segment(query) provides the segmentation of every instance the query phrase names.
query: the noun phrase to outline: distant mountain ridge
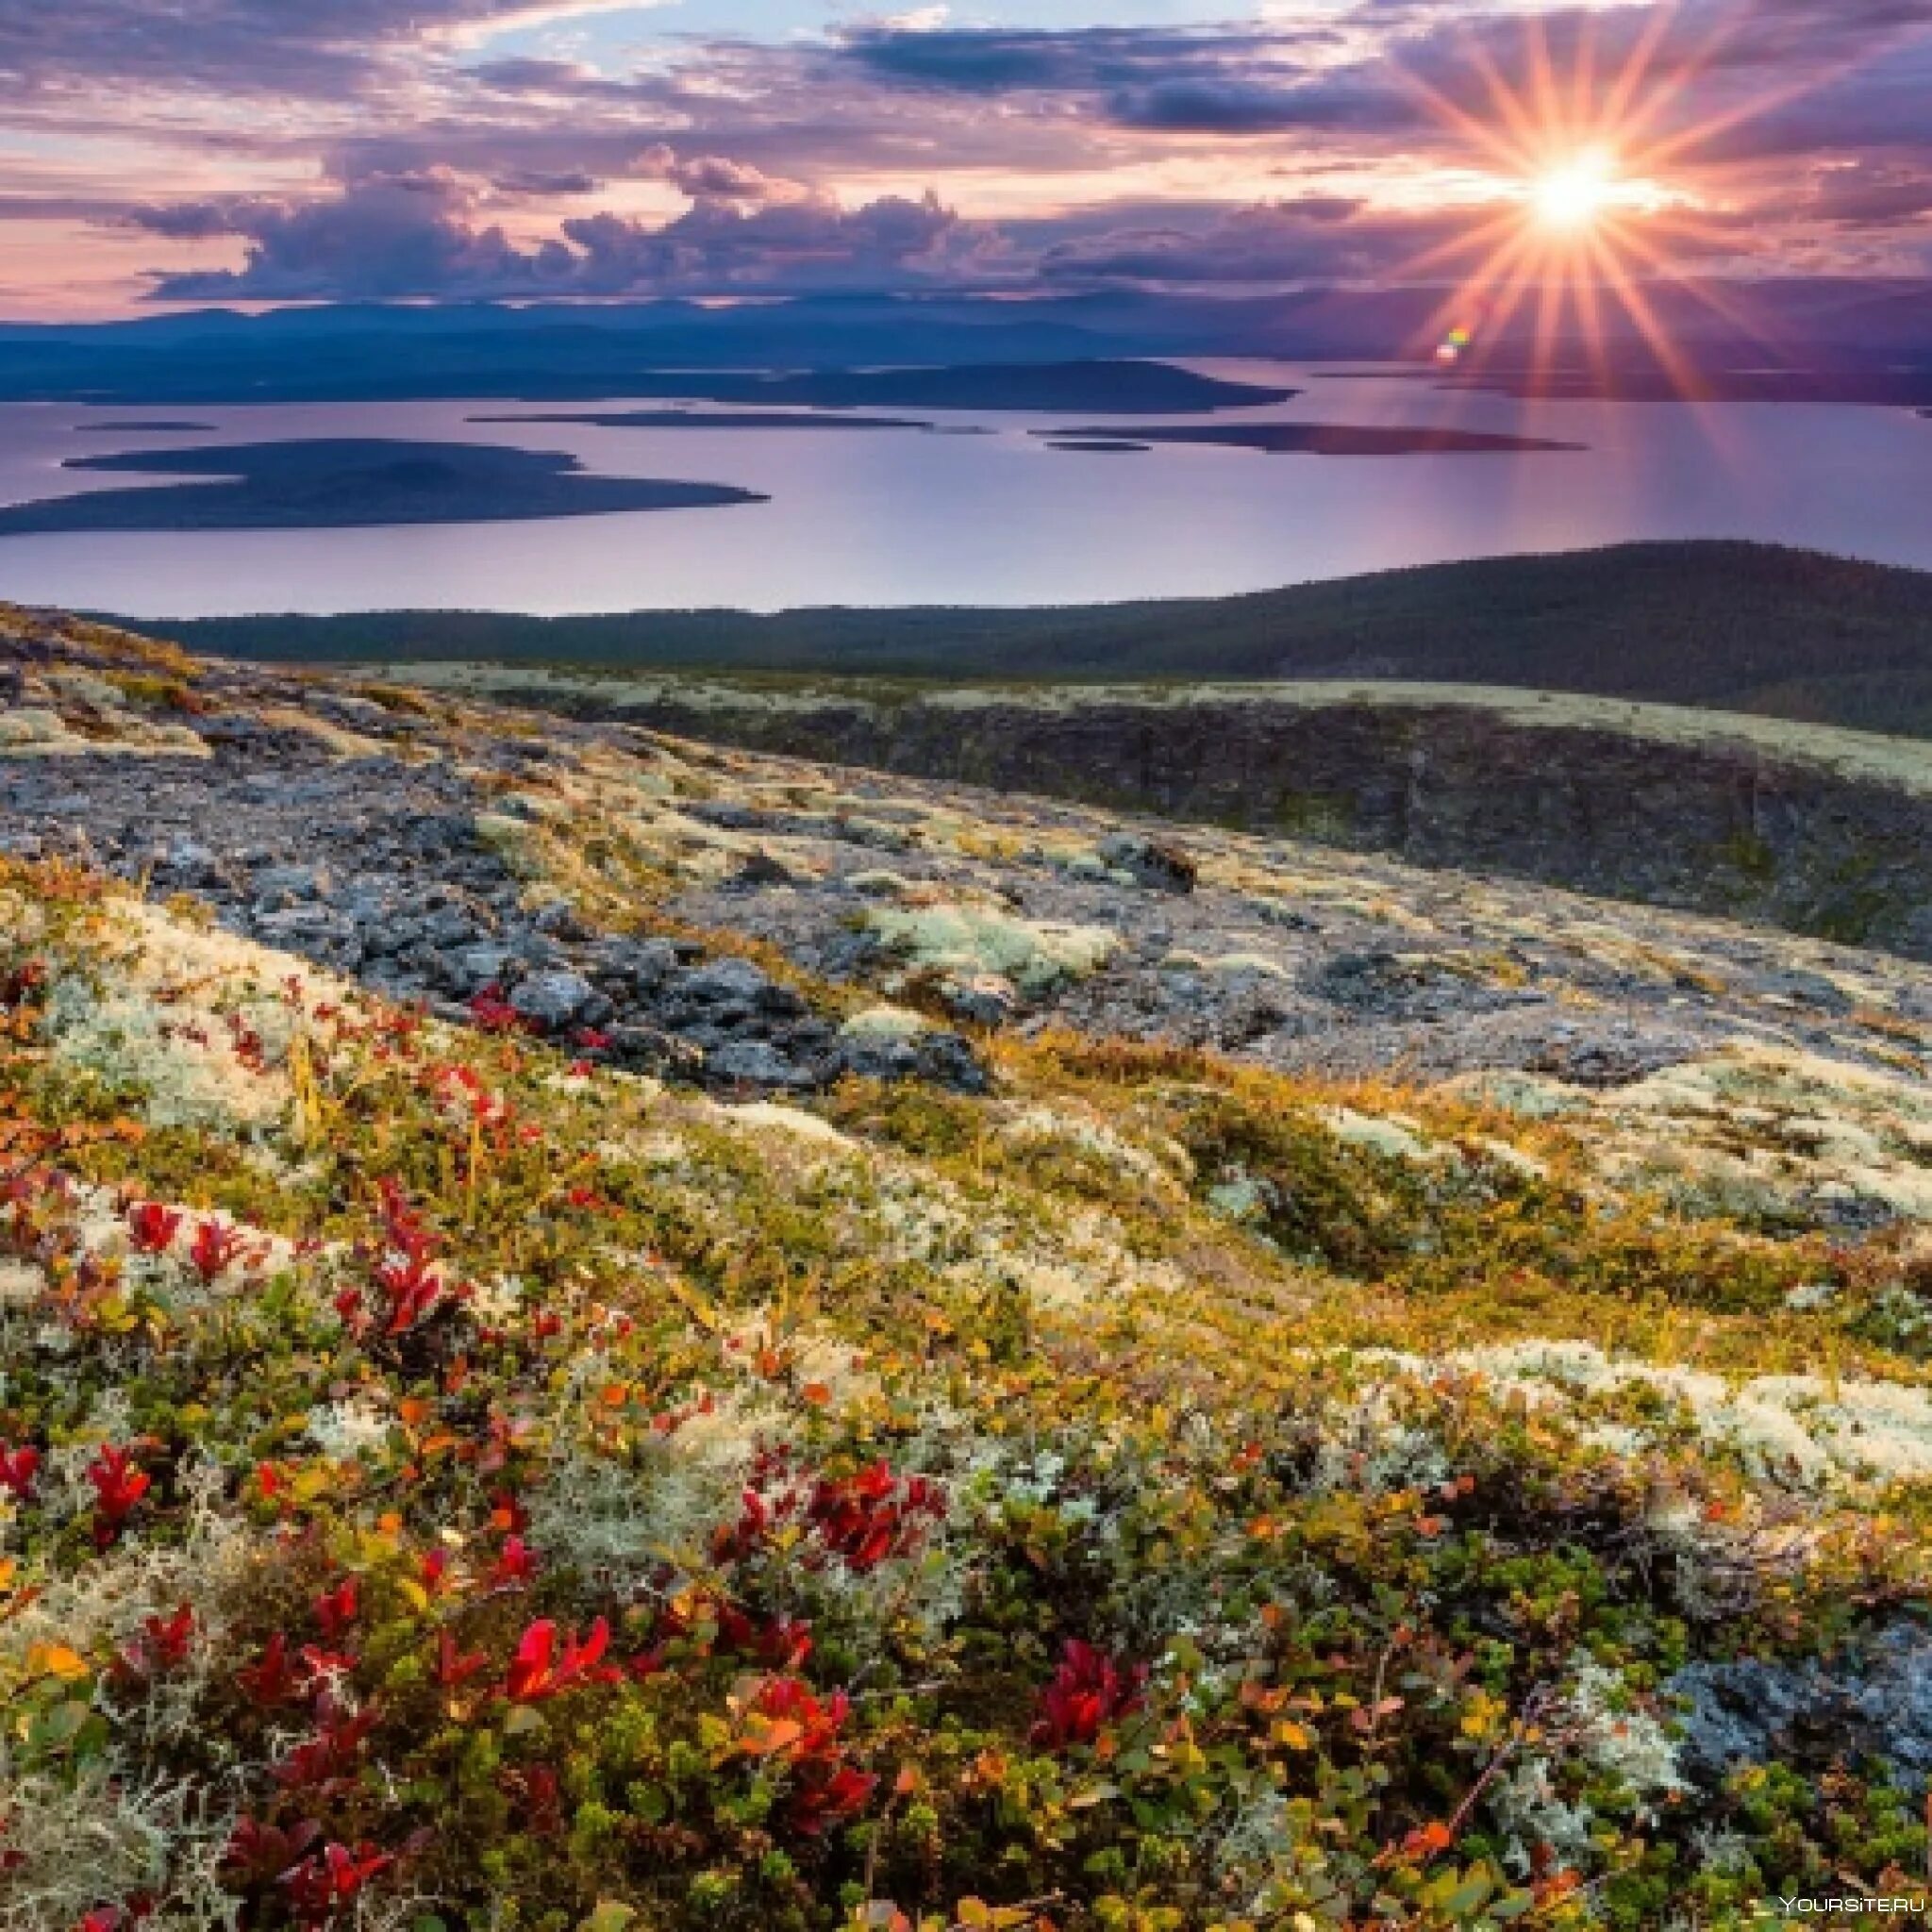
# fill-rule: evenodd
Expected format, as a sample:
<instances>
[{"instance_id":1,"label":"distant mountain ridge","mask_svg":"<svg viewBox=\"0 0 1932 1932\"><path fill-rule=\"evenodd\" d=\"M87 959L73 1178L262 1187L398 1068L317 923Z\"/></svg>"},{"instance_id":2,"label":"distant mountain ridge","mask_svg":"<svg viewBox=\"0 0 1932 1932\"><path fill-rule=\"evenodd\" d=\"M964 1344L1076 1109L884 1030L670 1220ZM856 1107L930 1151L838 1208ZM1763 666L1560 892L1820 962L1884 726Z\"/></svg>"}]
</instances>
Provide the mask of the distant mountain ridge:
<instances>
[{"instance_id":1,"label":"distant mountain ridge","mask_svg":"<svg viewBox=\"0 0 1932 1932\"><path fill-rule=\"evenodd\" d=\"M989 679L1382 678L1511 686L1707 707L1932 738L1932 574L1746 542L1681 542L1452 563L1227 598L1034 609L803 610L773 616L699 611L541 619L508 614L441 612L207 620L169 627L194 648L244 658L319 660L475 659L638 670L658 668L910 677L962 682Z\"/></svg>"},{"instance_id":2,"label":"distant mountain ridge","mask_svg":"<svg viewBox=\"0 0 1932 1932\"><path fill-rule=\"evenodd\" d=\"M1425 360L1452 324L1474 328L1474 356L1462 372L1519 377L1541 355L1534 303L1519 317L1474 315L1454 285L1364 290L1313 287L1239 298L1108 291L1021 301L977 297L829 296L717 308L688 302L421 306L370 304L286 308L255 315L211 308L103 324L0 324L0 399L135 403L406 397L458 394L609 399L649 371L847 371L996 361L1017 364L1142 358L1257 358L1377 362ZM1693 370L1707 387L1729 374L1780 369L1810 377L1883 370L1917 383L1916 400L1932 405L1932 281L1819 277L1647 287L1642 314L1605 291L1589 347L1561 338L1547 345L1557 366L1645 376L1664 366L1654 341L1671 342L1670 368Z\"/></svg>"}]
</instances>

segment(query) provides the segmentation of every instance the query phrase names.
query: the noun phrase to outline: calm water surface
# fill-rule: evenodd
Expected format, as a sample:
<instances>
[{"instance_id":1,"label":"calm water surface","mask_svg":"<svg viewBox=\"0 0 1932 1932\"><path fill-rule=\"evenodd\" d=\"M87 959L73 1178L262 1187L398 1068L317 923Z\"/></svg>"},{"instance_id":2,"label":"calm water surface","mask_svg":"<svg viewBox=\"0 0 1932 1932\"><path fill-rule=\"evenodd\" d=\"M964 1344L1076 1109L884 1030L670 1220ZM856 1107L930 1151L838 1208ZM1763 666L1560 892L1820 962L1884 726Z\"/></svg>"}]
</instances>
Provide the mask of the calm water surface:
<instances>
[{"instance_id":1,"label":"calm water surface","mask_svg":"<svg viewBox=\"0 0 1932 1932\"><path fill-rule=\"evenodd\" d=\"M1536 401L1449 392L1387 371L1334 375L1278 364L1224 361L1197 367L1305 389L1279 408L1213 417L1450 425L1587 443L1587 454L1326 458L1172 446L1139 455L1059 453L1027 432L1104 422L1105 415L915 412L978 434L618 430L562 425L482 425L464 419L525 406L455 402L200 409L0 405L0 502L159 480L62 473L63 458L122 450L330 436L507 442L574 453L595 472L732 483L770 493L768 506L547 522L282 533L75 534L0 538L0 599L112 609L142 618L400 608L476 608L556 613L664 608L945 603L1039 604L1229 592L1462 557L1579 547L1636 538L1747 537L1932 568L1932 422L1906 411L1828 406L1624 404ZM86 433L86 423L190 417L217 426L204 435Z\"/></svg>"}]
</instances>

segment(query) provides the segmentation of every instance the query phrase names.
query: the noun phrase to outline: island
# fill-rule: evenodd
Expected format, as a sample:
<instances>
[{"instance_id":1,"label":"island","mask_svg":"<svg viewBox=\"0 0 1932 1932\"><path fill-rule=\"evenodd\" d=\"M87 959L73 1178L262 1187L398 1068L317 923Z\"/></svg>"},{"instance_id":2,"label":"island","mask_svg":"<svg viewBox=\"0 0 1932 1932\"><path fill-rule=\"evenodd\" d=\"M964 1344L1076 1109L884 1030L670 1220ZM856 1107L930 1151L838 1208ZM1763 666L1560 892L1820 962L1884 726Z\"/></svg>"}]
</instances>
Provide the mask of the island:
<instances>
[{"instance_id":1,"label":"island","mask_svg":"<svg viewBox=\"0 0 1932 1932\"><path fill-rule=\"evenodd\" d=\"M145 421L116 421L80 424L75 425L76 433L92 434L214 433L218 425L205 422L172 420L149 420Z\"/></svg>"},{"instance_id":2,"label":"island","mask_svg":"<svg viewBox=\"0 0 1932 1932\"><path fill-rule=\"evenodd\" d=\"M825 369L773 373L646 372L626 376L619 394L647 400L686 398L713 404L816 409L900 408L1029 412L1101 410L1129 414L1175 415L1275 405L1291 399L1298 391L1212 377L1167 363L1136 359L1089 359L1048 363L997 363L862 369Z\"/></svg>"},{"instance_id":3,"label":"island","mask_svg":"<svg viewBox=\"0 0 1932 1932\"><path fill-rule=\"evenodd\" d=\"M937 427L933 423L909 418L847 415L800 410L644 409L628 411L475 415L467 419L471 424L499 425L571 425L623 429L659 430L891 430L931 432Z\"/></svg>"},{"instance_id":4,"label":"island","mask_svg":"<svg viewBox=\"0 0 1932 1932\"><path fill-rule=\"evenodd\" d=\"M1057 450L1143 451L1155 444L1193 444L1245 449L1273 454L1298 454L1335 457L1578 452L1588 447L1582 444L1425 426L1363 426L1333 424L1260 422L1248 424L1081 427L1034 432Z\"/></svg>"},{"instance_id":5,"label":"island","mask_svg":"<svg viewBox=\"0 0 1932 1932\"><path fill-rule=\"evenodd\" d=\"M208 477L215 480L103 491L0 507L0 536L91 531L279 530L535 520L740 505L770 500L755 492L714 484L592 475L572 456L503 447L375 440L327 440L122 453L68 461L74 470Z\"/></svg>"}]
</instances>

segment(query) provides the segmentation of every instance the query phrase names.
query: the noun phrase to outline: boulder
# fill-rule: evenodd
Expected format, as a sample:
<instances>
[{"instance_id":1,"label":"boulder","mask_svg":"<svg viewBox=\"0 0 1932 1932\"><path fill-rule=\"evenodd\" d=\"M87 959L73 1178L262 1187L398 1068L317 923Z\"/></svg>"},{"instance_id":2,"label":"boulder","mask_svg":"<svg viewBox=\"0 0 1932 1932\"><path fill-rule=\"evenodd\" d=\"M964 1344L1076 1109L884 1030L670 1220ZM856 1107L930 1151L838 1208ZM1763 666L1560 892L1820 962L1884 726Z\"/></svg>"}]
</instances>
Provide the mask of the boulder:
<instances>
[{"instance_id":1,"label":"boulder","mask_svg":"<svg viewBox=\"0 0 1932 1932\"><path fill-rule=\"evenodd\" d=\"M1122 832L1107 836L1098 846L1098 854L1108 866L1129 875L1141 888L1181 895L1193 893L1198 880L1198 868L1192 858L1175 847L1136 834Z\"/></svg>"},{"instance_id":2,"label":"boulder","mask_svg":"<svg viewBox=\"0 0 1932 1932\"><path fill-rule=\"evenodd\" d=\"M564 969L533 973L518 983L508 1001L515 1011L548 1030L564 1027L576 1019L596 1000L595 990L579 974Z\"/></svg>"}]
</instances>

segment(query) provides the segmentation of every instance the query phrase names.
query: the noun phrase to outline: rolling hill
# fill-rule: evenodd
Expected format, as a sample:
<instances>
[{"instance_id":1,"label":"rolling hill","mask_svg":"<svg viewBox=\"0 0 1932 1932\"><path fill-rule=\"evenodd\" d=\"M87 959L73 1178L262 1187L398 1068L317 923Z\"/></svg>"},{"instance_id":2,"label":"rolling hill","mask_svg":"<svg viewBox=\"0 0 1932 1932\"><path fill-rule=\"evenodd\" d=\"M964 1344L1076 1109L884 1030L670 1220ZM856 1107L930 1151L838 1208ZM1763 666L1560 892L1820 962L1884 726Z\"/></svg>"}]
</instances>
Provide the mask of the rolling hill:
<instances>
[{"instance_id":1,"label":"rolling hill","mask_svg":"<svg viewBox=\"0 0 1932 1932\"><path fill-rule=\"evenodd\" d=\"M1731 542L1655 543L1436 566L1228 598L1040 609L814 609L764 617L737 612L655 612L549 619L472 612L392 612L325 618L275 616L173 625L172 634L199 650L266 660L455 660L900 676L959 682L979 680L1374 678L1524 687L1721 708L1922 736L1932 735L1932 575L1780 548Z\"/></svg>"}]
</instances>

